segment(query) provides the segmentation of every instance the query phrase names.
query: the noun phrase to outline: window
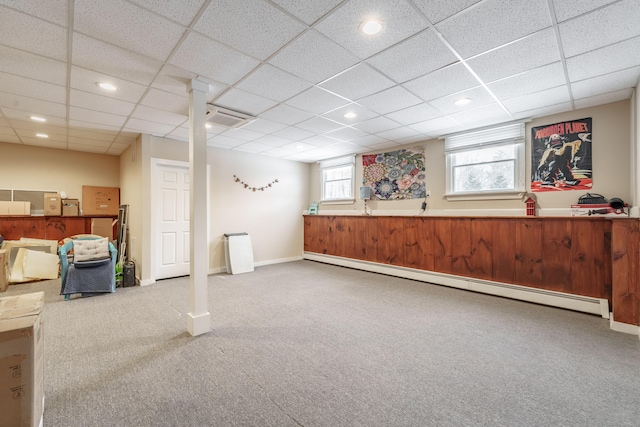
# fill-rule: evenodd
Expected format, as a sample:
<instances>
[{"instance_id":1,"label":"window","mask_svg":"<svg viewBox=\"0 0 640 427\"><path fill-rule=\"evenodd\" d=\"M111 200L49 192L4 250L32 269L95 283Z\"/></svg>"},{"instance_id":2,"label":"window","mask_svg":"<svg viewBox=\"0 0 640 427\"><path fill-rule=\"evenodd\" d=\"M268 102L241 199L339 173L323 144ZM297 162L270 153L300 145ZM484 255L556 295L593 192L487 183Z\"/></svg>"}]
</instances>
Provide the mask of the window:
<instances>
[{"instance_id":1,"label":"window","mask_svg":"<svg viewBox=\"0 0 640 427\"><path fill-rule=\"evenodd\" d=\"M322 187L322 201L327 202L354 201L354 170L355 156L350 156L332 159L320 162Z\"/></svg>"},{"instance_id":2,"label":"window","mask_svg":"<svg viewBox=\"0 0 640 427\"><path fill-rule=\"evenodd\" d=\"M524 123L516 123L445 137L447 199L496 199L521 197L525 190Z\"/></svg>"}]
</instances>

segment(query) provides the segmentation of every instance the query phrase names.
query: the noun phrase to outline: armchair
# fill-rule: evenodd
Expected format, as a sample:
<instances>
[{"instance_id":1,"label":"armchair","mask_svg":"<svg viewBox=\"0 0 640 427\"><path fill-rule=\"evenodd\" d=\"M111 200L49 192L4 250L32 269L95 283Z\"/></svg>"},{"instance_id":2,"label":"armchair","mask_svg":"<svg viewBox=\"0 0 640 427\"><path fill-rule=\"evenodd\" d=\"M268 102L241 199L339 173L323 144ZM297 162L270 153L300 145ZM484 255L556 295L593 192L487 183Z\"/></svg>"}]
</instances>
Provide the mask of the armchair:
<instances>
[{"instance_id":1,"label":"armchair","mask_svg":"<svg viewBox=\"0 0 640 427\"><path fill-rule=\"evenodd\" d=\"M80 293L84 296L88 296L103 293L115 292L116 283L115 268L117 260L117 251L114 245L105 238L85 236L67 242L58 249L61 266L61 295L65 295L65 300L69 300L71 294Z\"/></svg>"}]
</instances>

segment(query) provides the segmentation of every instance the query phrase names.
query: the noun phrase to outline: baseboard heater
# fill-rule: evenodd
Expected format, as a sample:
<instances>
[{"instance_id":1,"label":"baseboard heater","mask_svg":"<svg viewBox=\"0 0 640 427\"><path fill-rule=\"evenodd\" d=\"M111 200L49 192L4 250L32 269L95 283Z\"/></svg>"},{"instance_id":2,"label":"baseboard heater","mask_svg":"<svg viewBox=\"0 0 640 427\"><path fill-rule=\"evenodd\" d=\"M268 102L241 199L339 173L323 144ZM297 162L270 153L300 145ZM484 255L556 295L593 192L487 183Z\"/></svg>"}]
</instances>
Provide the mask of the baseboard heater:
<instances>
[{"instance_id":1,"label":"baseboard heater","mask_svg":"<svg viewBox=\"0 0 640 427\"><path fill-rule=\"evenodd\" d=\"M433 272L410 268L377 263L303 251L303 259L341 266L398 277L482 293L519 300L561 308L592 314L599 315L606 319L610 317L608 300L522 286Z\"/></svg>"}]
</instances>

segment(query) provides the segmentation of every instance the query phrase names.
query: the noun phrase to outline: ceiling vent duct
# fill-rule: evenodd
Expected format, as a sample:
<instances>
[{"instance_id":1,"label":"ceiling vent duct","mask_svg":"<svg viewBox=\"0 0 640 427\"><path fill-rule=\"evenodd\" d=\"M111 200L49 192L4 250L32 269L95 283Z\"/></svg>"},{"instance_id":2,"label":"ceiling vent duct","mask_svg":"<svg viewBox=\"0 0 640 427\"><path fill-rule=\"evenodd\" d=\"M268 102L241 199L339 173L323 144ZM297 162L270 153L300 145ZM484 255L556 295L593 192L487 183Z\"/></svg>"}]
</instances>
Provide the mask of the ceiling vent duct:
<instances>
[{"instance_id":1,"label":"ceiling vent duct","mask_svg":"<svg viewBox=\"0 0 640 427\"><path fill-rule=\"evenodd\" d=\"M256 117L246 114L211 104L207 104L207 108L206 121L214 125L231 128L239 128L247 124L256 119Z\"/></svg>"}]
</instances>

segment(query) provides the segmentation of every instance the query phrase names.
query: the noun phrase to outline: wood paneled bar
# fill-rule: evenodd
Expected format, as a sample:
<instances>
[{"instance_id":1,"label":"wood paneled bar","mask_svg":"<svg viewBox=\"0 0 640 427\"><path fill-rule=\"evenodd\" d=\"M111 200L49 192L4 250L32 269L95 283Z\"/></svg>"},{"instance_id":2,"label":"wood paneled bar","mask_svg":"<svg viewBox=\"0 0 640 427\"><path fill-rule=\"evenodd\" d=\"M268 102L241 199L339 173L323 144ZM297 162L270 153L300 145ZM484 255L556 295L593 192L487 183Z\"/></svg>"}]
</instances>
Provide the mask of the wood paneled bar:
<instances>
[{"instance_id":1,"label":"wood paneled bar","mask_svg":"<svg viewBox=\"0 0 640 427\"><path fill-rule=\"evenodd\" d=\"M417 269L591 297L608 299L616 321L640 326L640 220L632 218L580 217L455 217L352 216L304 215L304 251Z\"/></svg>"},{"instance_id":2,"label":"wood paneled bar","mask_svg":"<svg viewBox=\"0 0 640 427\"><path fill-rule=\"evenodd\" d=\"M91 234L91 220L97 217L71 216L2 216L0 219L0 234L6 240L18 240L23 237L28 238L34 238L60 241L64 238L78 234Z\"/></svg>"}]
</instances>

